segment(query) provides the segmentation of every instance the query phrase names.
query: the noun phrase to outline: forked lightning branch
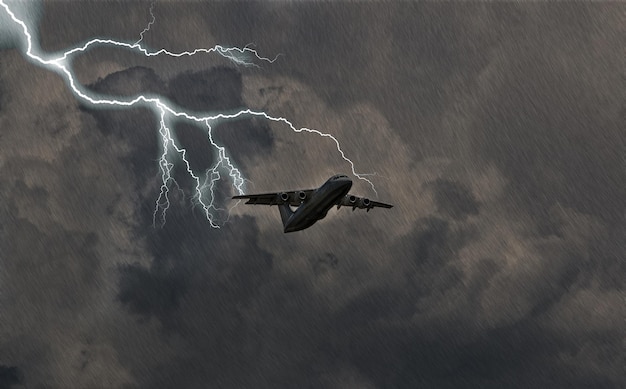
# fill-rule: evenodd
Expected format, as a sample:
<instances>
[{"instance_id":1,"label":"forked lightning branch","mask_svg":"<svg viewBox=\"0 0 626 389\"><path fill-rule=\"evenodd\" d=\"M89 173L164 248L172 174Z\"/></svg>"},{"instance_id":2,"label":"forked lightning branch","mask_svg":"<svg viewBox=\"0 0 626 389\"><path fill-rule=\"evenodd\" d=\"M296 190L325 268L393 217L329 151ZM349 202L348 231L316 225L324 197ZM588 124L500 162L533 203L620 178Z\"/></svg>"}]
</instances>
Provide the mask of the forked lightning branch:
<instances>
[{"instance_id":1,"label":"forked lightning branch","mask_svg":"<svg viewBox=\"0 0 626 389\"><path fill-rule=\"evenodd\" d=\"M214 187L219 180L228 179L237 195L244 195L244 178L230 156L227 149L215 141L211 130L222 121L239 119L249 117L259 117L282 124L295 133L308 132L332 140L341 158L349 164L353 175L369 184L374 192L376 191L372 182L362 173L357 173L353 162L345 155L337 139L331 134L303 127L299 128L283 117L275 117L265 112L245 109L232 113L225 112L201 114L193 114L159 96L138 95L129 99L115 96L101 96L85 88L77 82L71 66L72 60L78 55L96 47L114 47L139 53L147 57L160 56L179 57L212 54L217 54L231 61L235 64L245 66L258 66L257 62L273 63L276 59L265 58L248 46L242 48L217 45L211 48L200 48L189 51L175 52L164 49L152 50L142 45L143 38L155 21L151 6L150 13L152 19L144 30L140 33L140 39L134 43L98 38L92 39L80 46L75 47L56 55L41 52L37 39L30 34L34 30L29 19L16 14L5 0L0 0L1 12L5 12L14 23L13 27L20 37L24 55L34 63L61 75L75 96L84 104L121 109L140 106L150 108L157 116L159 124L158 133L161 140L161 153L159 159L159 165L161 182L159 194L155 203L154 224L164 224L170 203L170 188L178 186L173 175L173 171L176 161L182 161L187 173L194 183L193 201L201 207L211 227L219 228L216 211ZM194 123L205 132L209 143L215 150L216 159L212 167L201 173L195 172L188 159L186 149L177 144L172 122L183 120Z\"/></svg>"}]
</instances>

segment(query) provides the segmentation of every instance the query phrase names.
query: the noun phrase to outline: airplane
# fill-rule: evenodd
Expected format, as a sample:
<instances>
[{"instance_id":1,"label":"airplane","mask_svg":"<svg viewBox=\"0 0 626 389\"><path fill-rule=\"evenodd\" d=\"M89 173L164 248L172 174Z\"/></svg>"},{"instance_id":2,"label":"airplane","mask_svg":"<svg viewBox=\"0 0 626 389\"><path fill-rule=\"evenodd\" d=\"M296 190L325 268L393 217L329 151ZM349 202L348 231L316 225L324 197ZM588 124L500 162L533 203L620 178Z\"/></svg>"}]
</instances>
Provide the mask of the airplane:
<instances>
[{"instance_id":1,"label":"airplane","mask_svg":"<svg viewBox=\"0 0 626 389\"><path fill-rule=\"evenodd\" d=\"M248 199L247 204L278 205L285 233L306 229L325 217L329 209L336 205L338 210L341 206L352 207L353 212L356 208L369 210L375 207L392 208L392 205L359 197L348 193L352 185L352 180L345 175L337 174L328 179L324 184L317 189L286 191L274 193L243 195L233 196L233 199ZM295 211L290 206L298 207Z\"/></svg>"}]
</instances>

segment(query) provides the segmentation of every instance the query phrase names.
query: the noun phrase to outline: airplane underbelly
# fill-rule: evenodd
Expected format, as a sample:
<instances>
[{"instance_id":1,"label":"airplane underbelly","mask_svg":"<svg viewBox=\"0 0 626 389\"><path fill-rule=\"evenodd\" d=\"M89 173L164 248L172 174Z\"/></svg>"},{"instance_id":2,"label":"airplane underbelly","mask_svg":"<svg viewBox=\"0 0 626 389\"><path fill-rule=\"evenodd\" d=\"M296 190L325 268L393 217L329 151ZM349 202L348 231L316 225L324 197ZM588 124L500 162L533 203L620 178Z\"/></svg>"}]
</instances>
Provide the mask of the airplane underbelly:
<instances>
[{"instance_id":1,"label":"airplane underbelly","mask_svg":"<svg viewBox=\"0 0 626 389\"><path fill-rule=\"evenodd\" d=\"M346 194L348 189L346 189L344 193L336 193L330 198L321 198L316 201L306 203L300 206L293 215L285 232L289 232L301 230L309 227L318 221L326 217L328 210L342 198Z\"/></svg>"}]
</instances>

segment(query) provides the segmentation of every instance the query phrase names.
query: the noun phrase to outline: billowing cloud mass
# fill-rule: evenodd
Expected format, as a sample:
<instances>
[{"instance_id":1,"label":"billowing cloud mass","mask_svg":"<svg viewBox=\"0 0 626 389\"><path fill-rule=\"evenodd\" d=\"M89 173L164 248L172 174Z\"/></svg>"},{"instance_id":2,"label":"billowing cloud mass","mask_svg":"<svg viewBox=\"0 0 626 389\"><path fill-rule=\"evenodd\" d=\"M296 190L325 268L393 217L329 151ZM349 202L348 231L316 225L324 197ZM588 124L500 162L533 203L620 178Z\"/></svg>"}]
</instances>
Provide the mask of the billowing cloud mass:
<instances>
[{"instance_id":1,"label":"billowing cloud mass","mask_svg":"<svg viewBox=\"0 0 626 389\"><path fill-rule=\"evenodd\" d=\"M241 67L207 55L184 59L146 58L120 50L93 49L73 62L79 80L92 91L105 95L157 94L194 113L249 107L287 118L299 127L315 128L334 134L359 173L370 173L380 199L396 207L367 213L341 208L305 231L283 235L277 208L237 205L221 229L213 229L190 198L191 181L174 170L186 196L173 189L165 226L153 225L153 211L159 188L157 116L147 108L97 109L75 98L59 76L26 61L19 49L3 43L0 59L0 235L0 388L38 387L333 388L620 388L626 384L626 193L623 22L623 4L255 3L155 3L155 23L144 37L147 46L181 50L220 43L244 46L252 41L263 54L285 54L259 69ZM253 117L219 124L213 131L245 176L249 193L315 187L334 173L351 173L332 140ZM39 27L41 48L52 52L68 48L96 35L134 41L150 19L148 3L95 3L45 2ZM210 167L215 157L202 128L179 121L174 130L196 172ZM221 183L216 190L219 206L230 208L231 187ZM353 177L355 194L377 198L370 185Z\"/></svg>"}]
</instances>

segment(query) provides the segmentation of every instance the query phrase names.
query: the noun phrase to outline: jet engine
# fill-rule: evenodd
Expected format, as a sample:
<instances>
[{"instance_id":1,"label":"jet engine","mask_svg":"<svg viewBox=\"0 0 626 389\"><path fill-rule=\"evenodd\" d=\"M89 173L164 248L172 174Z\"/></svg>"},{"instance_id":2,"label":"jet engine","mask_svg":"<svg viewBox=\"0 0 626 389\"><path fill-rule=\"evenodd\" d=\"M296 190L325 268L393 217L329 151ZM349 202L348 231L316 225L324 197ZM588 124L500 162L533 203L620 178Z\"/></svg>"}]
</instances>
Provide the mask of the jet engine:
<instances>
[{"instance_id":1,"label":"jet engine","mask_svg":"<svg viewBox=\"0 0 626 389\"><path fill-rule=\"evenodd\" d=\"M350 204L355 204L355 203L357 200L356 196L352 195L350 195L349 197L348 195L348 200Z\"/></svg>"},{"instance_id":2,"label":"jet engine","mask_svg":"<svg viewBox=\"0 0 626 389\"><path fill-rule=\"evenodd\" d=\"M298 199L299 197L300 201L304 201L306 198L306 193L304 191L300 191L298 194Z\"/></svg>"},{"instance_id":3,"label":"jet engine","mask_svg":"<svg viewBox=\"0 0 626 389\"><path fill-rule=\"evenodd\" d=\"M281 192L279 196L280 198L283 202L287 202L288 201L290 196L289 195L288 193L283 192L282 194Z\"/></svg>"},{"instance_id":4,"label":"jet engine","mask_svg":"<svg viewBox=\"0 0 626 389\"><path fill-rule=\"evenodd\" d=\"M363 208L368 208L370 204L370 200L367 198L363 198L360 203L360 207Z\"/></svg>"}]
</instances>

